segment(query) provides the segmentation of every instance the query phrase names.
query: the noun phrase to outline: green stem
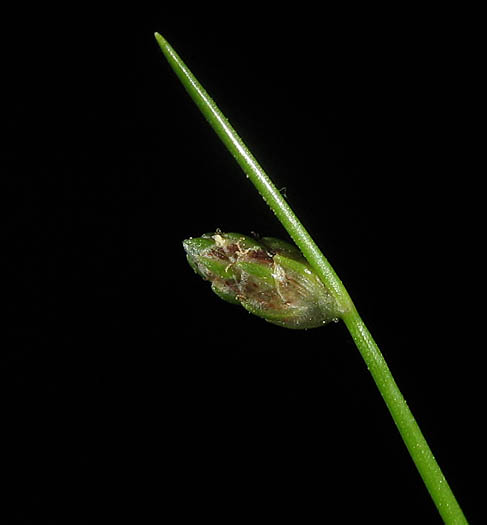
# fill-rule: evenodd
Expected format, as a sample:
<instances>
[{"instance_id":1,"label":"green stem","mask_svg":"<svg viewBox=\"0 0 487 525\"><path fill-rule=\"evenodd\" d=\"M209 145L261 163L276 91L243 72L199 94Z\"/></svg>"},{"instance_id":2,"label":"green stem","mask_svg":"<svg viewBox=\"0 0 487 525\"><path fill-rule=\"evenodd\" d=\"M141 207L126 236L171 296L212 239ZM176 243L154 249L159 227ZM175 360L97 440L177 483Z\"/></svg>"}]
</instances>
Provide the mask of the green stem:
<instances>
[{"instance_id":1,"label":"green stem","mask_svg":"<svg viewBox=\"0 0 487 525\"><path fill-rule=\"evenodd\" d=\"M342 318L354 340L386 404L416 466L439 512L446 524L467 524L466 519L415 419L395 381L383 356L369 331L355 308L343 314Z\"/></svg>"},{"instance_id":2,"label":"green stem","mask_svg":"<svg viewBox=\"0 0 487 525\"><path fill-rule=\"evenodd\" d=\"M270 207L320 278L334 296L340 308L341 316L364 360L386 404L420 474L445 523L450 524L463 524L467 522L426 441L395 381L380 351L359 315L345 287L327 260L285 200L212 99L173 49L161 35L156 32L155 36L166 58L187 91L214 130Z\"/></svg>"}]
</instances>

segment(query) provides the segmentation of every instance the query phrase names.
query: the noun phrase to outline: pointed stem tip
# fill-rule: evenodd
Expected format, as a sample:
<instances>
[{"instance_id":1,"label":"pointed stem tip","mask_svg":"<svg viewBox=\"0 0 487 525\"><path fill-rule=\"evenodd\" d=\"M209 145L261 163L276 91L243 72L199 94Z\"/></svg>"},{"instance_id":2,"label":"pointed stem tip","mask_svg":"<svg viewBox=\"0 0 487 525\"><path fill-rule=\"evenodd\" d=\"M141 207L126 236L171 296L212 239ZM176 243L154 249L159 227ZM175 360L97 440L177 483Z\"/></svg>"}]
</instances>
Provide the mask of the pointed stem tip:
<instances>
[{"instance_id":1,"label":"pointed stem tip","mask_svg":"<svg viewBox=\"0 0 487 525\"><path fill-rule=\"evenodd\" d=\"M167 45L167 41L166 40L160 33L156 32L155 31L154 36L158 43L161 47Z\"/></svg>"}]
</instances>

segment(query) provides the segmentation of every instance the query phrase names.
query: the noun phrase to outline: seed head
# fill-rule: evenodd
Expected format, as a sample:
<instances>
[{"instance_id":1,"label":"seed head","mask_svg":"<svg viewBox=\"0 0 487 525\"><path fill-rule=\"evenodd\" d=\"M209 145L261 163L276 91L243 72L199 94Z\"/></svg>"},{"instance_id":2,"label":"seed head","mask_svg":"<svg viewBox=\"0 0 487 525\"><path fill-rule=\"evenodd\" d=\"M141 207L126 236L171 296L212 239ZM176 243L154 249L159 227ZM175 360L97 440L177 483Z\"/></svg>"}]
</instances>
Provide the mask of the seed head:
<instances>
[{"instance_id":1,"label":"seed head","mask_svg":"<svg viewBox=\"0 0 487 525\"><path fill-rule=\"evenodd\" d=\"M240 304L250 312L263 318L272 323L289 328L300 329L318 327L338 318L338 308L335 300L313 271L297 248L287 242L267 237L258 240L241 234L216 232L188 239L183 242L188 261L194 271L206 280L210 281L212 290L221 298L233 304Z\"/></svg>"}]
</instances>

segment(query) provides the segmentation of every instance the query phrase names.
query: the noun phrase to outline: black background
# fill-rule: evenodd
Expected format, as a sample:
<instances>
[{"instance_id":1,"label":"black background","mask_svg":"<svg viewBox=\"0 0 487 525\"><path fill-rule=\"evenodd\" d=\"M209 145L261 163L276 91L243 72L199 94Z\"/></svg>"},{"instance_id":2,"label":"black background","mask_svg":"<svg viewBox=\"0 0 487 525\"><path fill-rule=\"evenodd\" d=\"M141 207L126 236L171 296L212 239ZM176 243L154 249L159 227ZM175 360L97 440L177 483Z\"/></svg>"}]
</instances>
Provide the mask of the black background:
<instances>
[{"instance_id":1,"label":"black background","mask_svg":"<svg viewBox=\"0 0 487 525\"><path fill-rule=\"evenodd\" d=\"M441 523L377 390L343 323L299 333L275 327L219 300L187 265L180 241L214 229L288 237L191 102L155 44L154 31L162 32L210 93L287 199L340 275L377 342L465 512L474 523L480 491L474 478L483 454L482 317L477 297L482 287L482 170L476 167L476 80L474 15L451 13L316 10L292 4L275 12L231 10L172 13L166 8L103 11L82 6L4 15L1 175L3 204L3 336L1 360L3 458L5 485L4 523L91 523L99 519L110 522L127 517L162 521L175 512L184 521L202 517L232 523L238 518L306 522Z\"/></svg>"}]
</instances>

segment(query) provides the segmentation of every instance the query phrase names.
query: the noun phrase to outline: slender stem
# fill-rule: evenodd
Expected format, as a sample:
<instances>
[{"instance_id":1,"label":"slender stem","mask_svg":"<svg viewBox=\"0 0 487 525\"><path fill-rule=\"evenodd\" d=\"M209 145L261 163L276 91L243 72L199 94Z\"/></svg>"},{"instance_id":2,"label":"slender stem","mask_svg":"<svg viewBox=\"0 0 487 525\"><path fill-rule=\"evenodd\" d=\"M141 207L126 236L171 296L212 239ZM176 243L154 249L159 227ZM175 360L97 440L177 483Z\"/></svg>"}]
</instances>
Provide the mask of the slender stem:
<instances>
[{"instance_id":1,"label":"slender stem","mask_svg":"<svg viewBox=\"0 0 487 525\"><path fill-rule=\"evenodd\" d=\"M379 349L355 308L343 314L342 318L345 323L370 371L415 464L423 480L445 523L450 524L463 524L467 523L466 519L415 419L396 383Z\"/></svg>"},{"instance_id":2,"label":"slender stem","mask_svg":"<svg viewBox=\"0 0 487 525\"><path fill-rule=\"evenodd\" d=\"M450 524L461 524L468 523L454 496L391 373L380 351L359 315L345 287L327 260L285 200L212 99L173 49L161 35L156 32L155 36L169 63L187 91L214 130L275 214L320 278L334 296L340 308L341 316L375 381L399 431L424 482L445 523Z\"/></svg>"}]
</instances>

